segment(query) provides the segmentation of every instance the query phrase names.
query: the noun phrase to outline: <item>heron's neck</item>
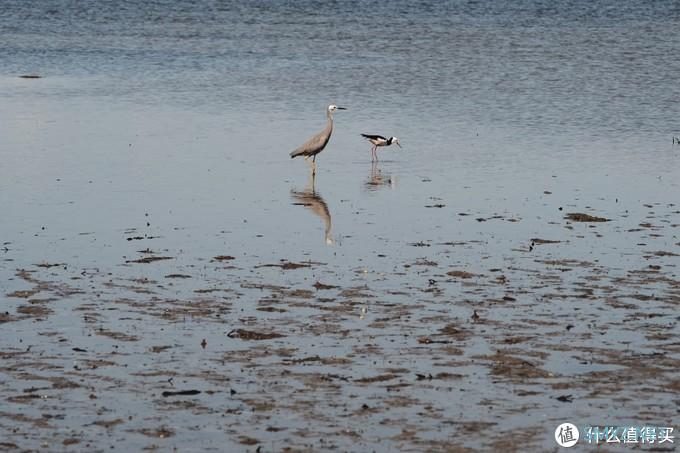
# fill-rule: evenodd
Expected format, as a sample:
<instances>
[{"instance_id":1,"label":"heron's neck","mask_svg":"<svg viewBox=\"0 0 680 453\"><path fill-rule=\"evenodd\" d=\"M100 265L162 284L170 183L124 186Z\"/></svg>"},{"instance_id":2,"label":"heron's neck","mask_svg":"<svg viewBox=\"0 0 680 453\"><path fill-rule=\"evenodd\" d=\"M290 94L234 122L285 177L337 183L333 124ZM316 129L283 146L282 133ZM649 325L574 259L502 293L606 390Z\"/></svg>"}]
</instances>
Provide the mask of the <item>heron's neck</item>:
<instances>
[{"instance_id":1,"label":"heron's neck","mask_svg":"<svg viewBox=\"0 0 680 453\"><path fill-rule=\"evenodd\" d=\"M328 109L327 114L328 119L331 123L333 120L333 115L331 111L329 110Z\"/></svg>"}]
</instances>

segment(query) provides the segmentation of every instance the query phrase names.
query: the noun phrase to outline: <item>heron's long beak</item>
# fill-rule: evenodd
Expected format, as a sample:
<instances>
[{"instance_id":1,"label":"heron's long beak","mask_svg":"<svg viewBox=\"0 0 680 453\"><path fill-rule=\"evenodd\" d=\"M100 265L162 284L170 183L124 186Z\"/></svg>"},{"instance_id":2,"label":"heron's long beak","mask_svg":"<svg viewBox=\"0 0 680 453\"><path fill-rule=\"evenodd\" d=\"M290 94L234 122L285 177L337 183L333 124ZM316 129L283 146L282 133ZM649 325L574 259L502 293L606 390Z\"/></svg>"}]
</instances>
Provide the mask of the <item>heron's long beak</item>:
<instances>
[{"instance_id":1,"label":"heron's long beak","mask_svg":"<svg viewBox=\"0 0 680 453\"><path fill-rule=\"evenodd\" d=\"M338 110L347 110L347 108L341 107L337 107Z\"/></svg>"}]
</instances>

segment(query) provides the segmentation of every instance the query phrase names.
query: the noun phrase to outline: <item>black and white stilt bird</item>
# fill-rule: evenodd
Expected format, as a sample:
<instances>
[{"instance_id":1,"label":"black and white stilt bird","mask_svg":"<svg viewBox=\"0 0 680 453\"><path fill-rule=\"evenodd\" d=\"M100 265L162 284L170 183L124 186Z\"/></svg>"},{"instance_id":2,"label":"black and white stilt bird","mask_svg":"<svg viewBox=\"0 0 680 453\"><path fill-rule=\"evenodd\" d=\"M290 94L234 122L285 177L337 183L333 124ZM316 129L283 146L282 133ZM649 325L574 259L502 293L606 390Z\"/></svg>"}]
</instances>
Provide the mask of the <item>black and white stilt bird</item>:
<instances>
[{"instance_id":1,"label":"black and white stilt bird","mask_svg":"<svg viewBox=\"0 0 680 453\"><path fill-rule=\"evenodd\" d=\"M327 125L324 130L312 137L294 151L290 153L290 157L293 158L300 156L304 156L306 160L310 157L313 157L312 173L315 174L316 170L315 158L317 154L321 152L326 146L329 140L333 130L333 113L337 110L347 110L343 107L339 107L332 104L327 107Z\"/></svg>"},{"instance_id":2,"label":"black and white stilt bird","mask_svg":"<svg viewBox=\"0 0 680 453\"><path fill-rule=\"evenodd\" d=\"M371 147L372 157L372 161L377 161L377 147L389 146L395 144L401 148L398 137L391 137L388 139L380 135L362 134L361 135L374 145Z\"/></svg>"}]
</instances>

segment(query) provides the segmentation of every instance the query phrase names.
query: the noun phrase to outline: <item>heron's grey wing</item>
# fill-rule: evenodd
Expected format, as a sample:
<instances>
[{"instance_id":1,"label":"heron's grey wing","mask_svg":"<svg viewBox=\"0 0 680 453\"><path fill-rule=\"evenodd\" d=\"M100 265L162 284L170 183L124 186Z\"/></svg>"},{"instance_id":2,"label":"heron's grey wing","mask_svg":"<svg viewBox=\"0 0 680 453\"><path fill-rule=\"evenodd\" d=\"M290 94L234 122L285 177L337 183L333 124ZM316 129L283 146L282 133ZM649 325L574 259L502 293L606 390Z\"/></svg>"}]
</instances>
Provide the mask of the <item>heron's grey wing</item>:
<instances>
[{"instance_id":1,"label":"heron's grey wing","mask_svg":"<svg viewBox=\"0 0 680 453\"><path fill-rule=\"evenodd\" d=\"M377 139L386 140L386 138L380 135L362 134L364 133L360 134L365 138L367 139L371 139L375 140Z\"/></svg>"},{"instance_id":2,"label":"heron's grey wing","mask_svg":"<svg viewBox=\"0 0 680 453\"><path fill-rule=\"evenodd\" d=\"M302 155L311 155L316 153L320 151L327 143L330 137L332 130L332 126L329 124L324 130L313 136L289 155L293 158Z\"/></svg>"}]
</instances>

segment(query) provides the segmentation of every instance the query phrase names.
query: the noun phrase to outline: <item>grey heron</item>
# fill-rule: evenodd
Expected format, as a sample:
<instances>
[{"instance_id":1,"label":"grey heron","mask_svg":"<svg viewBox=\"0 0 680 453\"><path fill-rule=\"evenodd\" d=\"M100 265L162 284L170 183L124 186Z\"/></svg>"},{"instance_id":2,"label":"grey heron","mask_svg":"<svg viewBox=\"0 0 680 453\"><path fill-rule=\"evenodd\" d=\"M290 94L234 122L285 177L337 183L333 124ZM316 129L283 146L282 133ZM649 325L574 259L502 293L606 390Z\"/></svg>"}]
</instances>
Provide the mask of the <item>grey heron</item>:
<instances>
[{"instance_id":1,"label":"grey heron","mask_svg":"<svg viewBox=\"0 0 680 453\"><path fill-rule=\"evenodd\" d=\"M293 158L300 156L304 156L306 161L310 156L313 158L312 173L315 174L316 168L315 159L317 154L323 150L327 144L333 131L333 113L337 110L346 110L345 108L330 104L327 109L327 116L328 120L327 125L322 131L312 137L294 151L290 153L290 157Z\"/></svg>"},{"instance_id":2,"label":"grey heron","mask_svg":"<svg viewBox=\"0 0 680 453\"><path fill-rule=\"evenodd\" d=\"M397 145L401 148L398 137L391 137L388 139L380 135L362 134L361 135L374 145L371 147L372 157L372 161L377 161L377 147L389 146L393 143Z\"/></svg>"}]
</instances>

